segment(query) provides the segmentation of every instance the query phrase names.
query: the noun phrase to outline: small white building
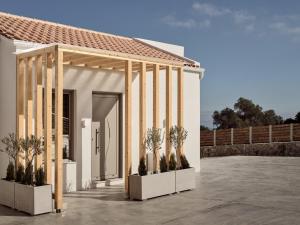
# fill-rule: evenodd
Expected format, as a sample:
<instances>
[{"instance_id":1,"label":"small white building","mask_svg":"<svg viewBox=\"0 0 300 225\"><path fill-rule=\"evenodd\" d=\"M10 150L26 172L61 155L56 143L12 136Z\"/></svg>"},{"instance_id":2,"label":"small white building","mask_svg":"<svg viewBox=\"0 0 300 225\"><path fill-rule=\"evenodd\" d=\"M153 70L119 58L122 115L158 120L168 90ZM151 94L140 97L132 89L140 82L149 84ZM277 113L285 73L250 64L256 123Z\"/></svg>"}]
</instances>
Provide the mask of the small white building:
<instances>
[{"instance_id":1,"label":"small white building","mask_svg":"<svg viewBox=\"0 0 300 225\"><path fill-rule=\"evenodd\" d=\"M200 67L200 63L184 57L184 47L149 40L125 37L88 30L40 20L22 17L0 12L0 139L14 131L20 136L32 134L44 137L45 143L45 153L43 159L48 178L52 179L50 170L52 162L56 159L56 170L62 163L74 165L76 182L73 189L80 190L90 187L93 181L112 179L126 180L128 174L137 172L141 148L140 143L147 128L155 126L162 128L168 133L170 126L177 125L183 126L188 132L188 137L184 146L184 152L191 165L200 171L200 83L204 70ZM4 177L8 161L5 153L0 153L0 177ZM168 155L174 150L165 142L160 152ZM55 157L55 153L62 155L65 160Z\"/></svg>"}]
</instances>

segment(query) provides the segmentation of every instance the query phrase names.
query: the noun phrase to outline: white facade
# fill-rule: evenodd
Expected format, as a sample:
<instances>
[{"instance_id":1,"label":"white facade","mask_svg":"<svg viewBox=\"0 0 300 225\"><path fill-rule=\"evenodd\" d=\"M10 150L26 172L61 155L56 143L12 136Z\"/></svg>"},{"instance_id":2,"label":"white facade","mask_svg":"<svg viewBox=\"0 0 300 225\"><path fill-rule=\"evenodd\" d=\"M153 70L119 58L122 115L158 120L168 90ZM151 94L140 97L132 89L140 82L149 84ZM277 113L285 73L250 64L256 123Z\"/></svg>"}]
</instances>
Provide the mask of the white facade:
<instances>
[{"instance_id":1,"label":"white facade","mask_svg":"<svg viewBox=\"0 0 300 225\"><path fill-rule=\"evenodd\" d=\"M92 92L101 92L118 93L122 95L123 101L123 106L122 113L124 119L124 74L121 72L116 72L108 70L88 69L69 66L64 66L64 89L74 90L75 96L74 129L74 157L77 164L77 189L83 189L88 187L91 183L91 131L92 109ZM9 40L5 38L1 38L0 43L0 138L2 138L10 132L15 132L16 122L16 64L14 52L27 48L35 47L38 45L29 43ZM196 171L200 171L200 78L198 70L190 70L184 69L184 126L188 131L188 137L184 147L187 158ZM136 174L138 166L139 139L138 135L139 125L139 77L137 73L133 75L132 110L132 130L133 134L132 145L132 172ZM164 127L165 114L166 108L165 71L160 71L160 121L161 127ZM147 123L147 128L152 127L152 94L152 72L147 74L147 109L146 113ZM173 124L176 125L177 121L177 72L173 70ZM184 50L181 46L170 45L158 42L147 41L147 43L164 49L174 53L183 54ZM5 177L7 163L6 156L0 152L0 177ZM165 144L164 142L161 154L165 152ZM124 131L123 133L122 144L124 147ZM124 152L122 166L124 169ZM124 130L124 123L121 128Z\"/></svg>"}]
</instances>

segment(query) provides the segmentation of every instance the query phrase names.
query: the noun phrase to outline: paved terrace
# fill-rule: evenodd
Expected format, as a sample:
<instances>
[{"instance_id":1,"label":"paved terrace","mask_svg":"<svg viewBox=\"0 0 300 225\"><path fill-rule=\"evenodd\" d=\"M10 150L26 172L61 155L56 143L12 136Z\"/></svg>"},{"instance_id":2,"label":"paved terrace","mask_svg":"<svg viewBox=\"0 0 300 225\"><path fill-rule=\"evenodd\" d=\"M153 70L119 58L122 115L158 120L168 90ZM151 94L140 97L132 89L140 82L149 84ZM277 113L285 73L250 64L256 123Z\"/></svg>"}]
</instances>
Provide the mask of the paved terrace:
<instances>
[{"instance_id":1,"label":"paved terrace","mask_svg":"<svg viewBox=\"0 0 300 225\"><path fill-rule=\"evenodd\" d=\"M11 225L21 224L26 225L38 225L69 224L73 225L82 224L86 225L101 224L196 224L214 225L223 224L233 225L258 224L287 225L300 224L300 158L266 157L253 157L240 156L236 157L210 158L201 160L202 173L197 175L197 190L140 202L125 201L122 191L122 187L113 187L92 191L79 192L65 196L65 200L67 209L61 214L50 214L32 217L5 207L0 206L0 224Z\"/></svg>"}]
</instances>

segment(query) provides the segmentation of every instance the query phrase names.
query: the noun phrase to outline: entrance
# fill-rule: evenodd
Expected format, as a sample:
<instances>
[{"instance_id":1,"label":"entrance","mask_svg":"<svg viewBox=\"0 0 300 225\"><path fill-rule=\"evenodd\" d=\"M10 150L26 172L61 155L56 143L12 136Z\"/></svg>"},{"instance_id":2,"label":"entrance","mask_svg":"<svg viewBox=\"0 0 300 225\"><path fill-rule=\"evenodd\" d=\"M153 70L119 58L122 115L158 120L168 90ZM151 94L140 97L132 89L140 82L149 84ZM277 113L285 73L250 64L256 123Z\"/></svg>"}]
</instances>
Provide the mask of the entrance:
<instances>
[{"instance_id":1,"label":"entrance","mask_svg":"<svg viewBox=\"0 0 300 225\"><path fill-rule=\"evenodd\" d=\"M120 125L119 116L119 95L103 94L93 94L92 101L92 144L92 180L104 180L119 177L119 123Z\"/></svg>"}]
</instances>

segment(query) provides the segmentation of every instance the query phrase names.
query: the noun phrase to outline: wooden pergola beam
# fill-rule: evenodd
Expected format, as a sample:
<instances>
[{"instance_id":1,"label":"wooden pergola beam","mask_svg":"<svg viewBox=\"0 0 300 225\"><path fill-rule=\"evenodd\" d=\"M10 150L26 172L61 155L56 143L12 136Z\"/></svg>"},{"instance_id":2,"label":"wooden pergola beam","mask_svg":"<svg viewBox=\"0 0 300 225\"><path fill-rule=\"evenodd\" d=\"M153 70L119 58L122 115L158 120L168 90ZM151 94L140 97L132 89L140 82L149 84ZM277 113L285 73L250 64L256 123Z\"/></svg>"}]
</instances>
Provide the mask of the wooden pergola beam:
<instances>
[{"instance_id":1,"label":"wooden pergola beam","mask_svg":"<svg viewBox=\"0 0 300 225\"><path fill-rule=\"evenodd\" d=\"M125 64L125 190L128 195L129 195L129 175L131 175L132 168L131 159L132 138L132 63L129 59Z\"/></svg>"},{"instance_id":2,"label":"wooden pergola beam","mask_svg":"<svg viewBox=\"0 0 300 225\"><path fill-rule=\"evenodd\" d=\"M144 158L146 161L146 151L144 143L144 141L146 130L146 63L142 62L141 64L140 62L139 81L139 159Z\"/></svg>"},{"instance_id":3,"label":"wooden pergola beam","mask_svg":"<svg viewBox=\"0 0 300 225\"><path fill-rule=\"evenodd\" d=\"M167 66L166 73L166 137L168 137L170 133L170 131L172 124L172 66ZM167 164L169 165L169 161L171 152L171 145L168 140L167 142L166 140L166 147L165 151L166 151Z\"/></svg>"},{"instance_id":4,"label":"wooden pergola beam","mask_svg":"<svg viewBox=\"0 0 300 225\"><path fill-rule=\"evenodd\" d=\"M42 57L43 56L39 55L35 58L35 101L36 99L35 106L35 124L34 122L35 128L35 135L37 138L41 138L43 136L42 131L43 133L42 113L42 109L43 107L42 102L43 86L42 67ZM35 169L41 168L43 155L41 154L36 156L35 165Z\"/></svg>"},{"instance_id":5,"label":"wooden pergola beam","mask_svg":"<svg viewBox=\"0 0 300 225\"><path fill-rule=\"evenodd\" d=\"M62 132L63 126L63 52L57 48L55 52L55 207L57 212L60 212L63 206L62 196L63 192L62 188L63 174L62 162L63 136L63 130Z\"/></svg>"}]
</instances>

